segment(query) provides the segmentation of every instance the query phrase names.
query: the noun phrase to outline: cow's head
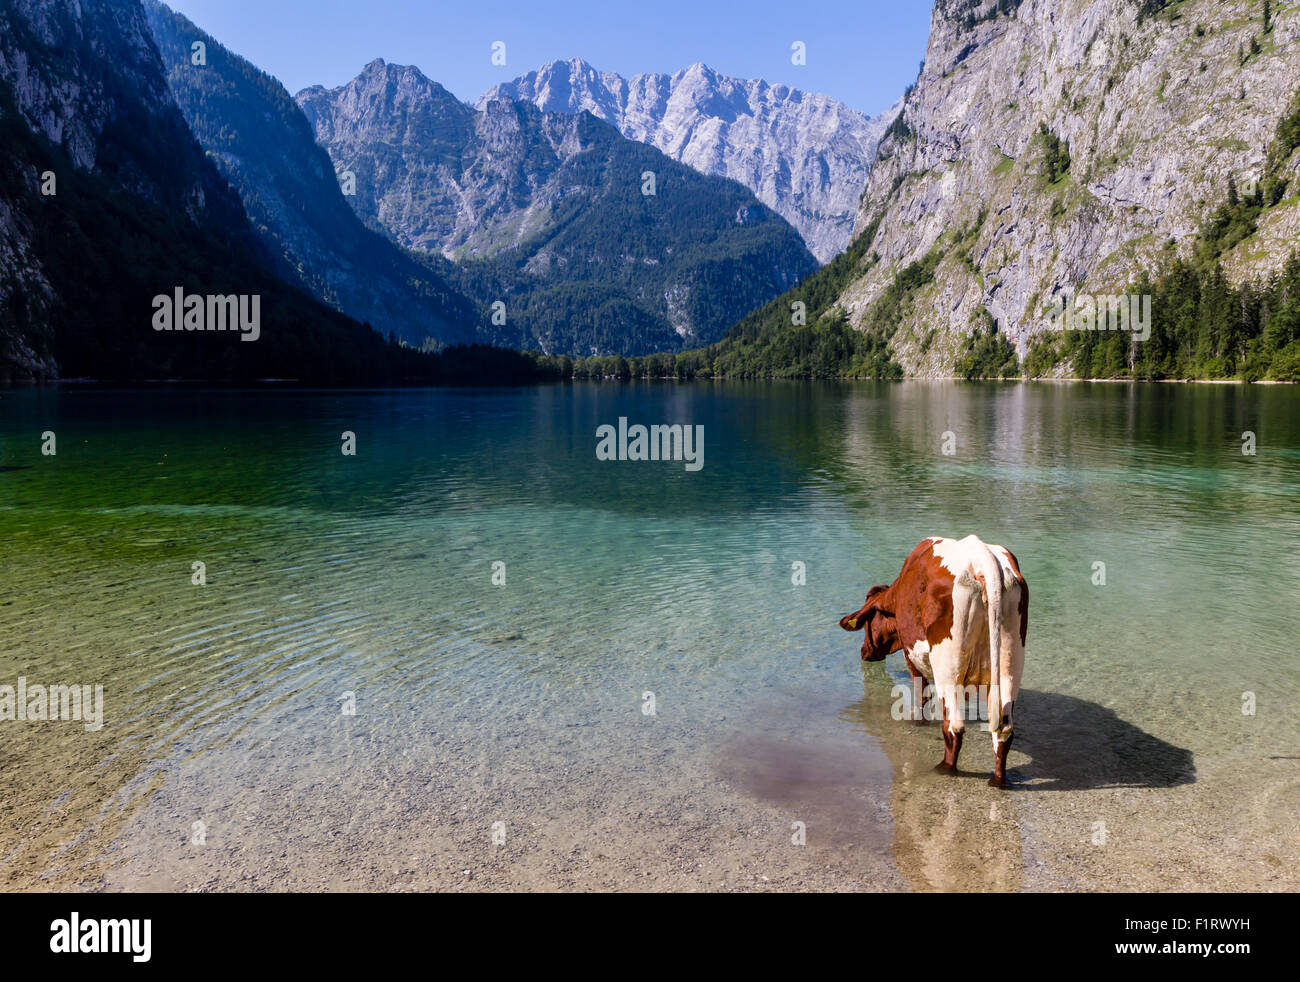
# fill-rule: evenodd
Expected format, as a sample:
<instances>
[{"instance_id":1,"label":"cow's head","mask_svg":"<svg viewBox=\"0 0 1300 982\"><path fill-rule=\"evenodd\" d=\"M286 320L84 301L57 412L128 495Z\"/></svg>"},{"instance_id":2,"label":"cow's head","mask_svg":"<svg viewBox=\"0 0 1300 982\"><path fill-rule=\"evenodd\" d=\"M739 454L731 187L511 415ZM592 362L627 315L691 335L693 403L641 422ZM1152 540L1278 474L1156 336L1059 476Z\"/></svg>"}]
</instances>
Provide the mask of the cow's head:
<instances>
[{"instance_id":1,"label":"cow's head","mask_svg":"<svg viewBox=\"0 0 1300 982\"><path fill-rule=\"evenodd\" d=\"M861 651L863 661L880 661L892 652L900 648L894 612L882 608L880 604L881 597L889 588L885 586L874 586L869 590L864 605L860 610L841 619L839 624L844 630L852 632L860 629L864 631L864 640Z\"/></svg>"}]
</instances>

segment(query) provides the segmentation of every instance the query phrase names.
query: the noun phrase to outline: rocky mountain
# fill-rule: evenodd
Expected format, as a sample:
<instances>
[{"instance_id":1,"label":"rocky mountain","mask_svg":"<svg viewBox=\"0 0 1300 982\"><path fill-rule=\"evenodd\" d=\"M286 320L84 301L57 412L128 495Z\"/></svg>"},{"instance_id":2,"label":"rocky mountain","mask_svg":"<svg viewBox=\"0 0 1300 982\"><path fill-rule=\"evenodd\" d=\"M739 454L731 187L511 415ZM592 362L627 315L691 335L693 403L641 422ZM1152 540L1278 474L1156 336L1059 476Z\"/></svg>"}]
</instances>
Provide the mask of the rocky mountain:
<instances>
[{"instance_id":1,"label":"rocky mountain","mask_svg":"<svg viewBox=\"0 0 1300 982\"><path fill-rule=\"evenodd\" d=\"M1129 284L1179 258L1220 263L1228 282L1268 277L1282 269L1300 237L1296 136L1289 121L1300 85L1300 3L1222 0L940 0L934 6L926 61L901 115L882 140L857 219L864 241L853 269L837 273L837 300L827 308L846 312L853 326L886 331L893 355L910 375L948 375L982 325L993 325L1024 354L1050 323L1045 313L1057 297L1125 292ZM1214 214L1221 230L1238 226L1241 232L1205 251L1207 220Z\"/></svg>"},{"instance_id":2,"label":"rocky mountain","mask_svg":"<svg viewBox=\"0 0 1300 982\"><path fill-rule=\"evenodd\" d=\"M98 173L151 205L184 216L191 224L227 234L244 232L242 208L195 147L157 69L157 58L138 7L126 4L0 0L0 118L9 137L0 147L8 177L0 204L0 331L0 356L12 374L57 375L53 321L62 299L56 282L63 271L50 266L51 255L42 248L51 206L58 204L58 176L68 168ZM34 151L46 145L67 163L55 168L53 157L38 171ZM53 195L41 194L42 177L54 175ZM110 44L120 49L112 61L107 56ZM169 160L161 151L177 148Z\"/></svg>"},{"instance_id":3,"label":"rocky mountain","mask_svg":"<svg viewBox=\"0 0 1300 982\"><path fill-rule=\"evenodd\" d=\"M279 82L228 50L185 18L156 0L144 0L149 25L162 56L170 89L195 136L231 186L237 190L250 217L275 261L278 274L333 307L387 335L391 334L419 348L472 341L479 312L450 282L455 275L444 260L418 262L389 239L365 227L349 207L329 157L315 142L313 132L298 106ZM203 65L192 64L192 44L205 45Z\"/></svg>"},{"instance_id":4,"label":"rocky mountain","mask_svg":"<svg viewBox=\"0 0 1300 982\"><path fill-rule=\"evenodd\" d=\"M824 263L849 245L859 202L880 137L899 112L901 103L872 118L830 98L759 80L742 80L720 74L700 63L673 74L647 73L628 78L597 70L581 59L554 61L511 82L495 86L475 104L481 109L497 99L524 100L547 112L575 113L586 111L616 127L624 136L650 145L702 173L735 179L794 226L818 260Z\"/></svg>"},{"instance_id":5,"label":"rocky mountain","mask_svg":"<svg viewBox=\"0 0 1300 982\"><path fill-rule=\"evenodd\" d=\"M351 83L331 91L313 86L295 97L338 171L355 174L357 193L346 200L367 223L409 248L440 253L459 262L467 289L485 306L501 305L493 342L575 354L636 354L713 341L741 315L771 300L818 267L793 228L737 182L698 173L587 114L547 113L528 103L497 100L476 111L414 68L374 61Z\"/></svg>"},{"instance_id":6,"label":"rocky mountain","mask_svg":"<svg viewBox=\"0 0 1300 982\"><path fill-rule=\"evenodd\" d=\"M238 199L194 140L170 92L139 0L0 0L0 378L91 376L102 378L168 377L250 379L277 375L335 382L383 379L405 355L392 353L379 336L277 280ZM258 297L258 339L246 344L240 333L154 330L156 296L229 296Z\"/></svg>"}]
</instances>

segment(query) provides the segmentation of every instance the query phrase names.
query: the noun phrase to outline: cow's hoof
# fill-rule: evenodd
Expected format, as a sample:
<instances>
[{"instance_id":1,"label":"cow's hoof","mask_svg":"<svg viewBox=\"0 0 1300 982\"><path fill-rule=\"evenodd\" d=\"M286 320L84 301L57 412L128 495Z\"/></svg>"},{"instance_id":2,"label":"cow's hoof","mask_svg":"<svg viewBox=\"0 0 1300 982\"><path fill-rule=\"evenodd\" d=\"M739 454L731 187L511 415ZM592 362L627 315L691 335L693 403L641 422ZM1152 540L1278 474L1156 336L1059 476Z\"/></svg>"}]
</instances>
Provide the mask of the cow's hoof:
<instances>
[{"instance_id":1,"label":"cow's hoof","mask_svg":"<svg viewBox=\"0 0 1300 982\"><path fill-rule=\"evenodd\" d=\"M995 774L988 781L989 786L997 788L1005 788L1007 783L1004 775L1000 777Z\"/></svg>"},{"instance_id":2,"label":"cow's hoof","mask_svg":"<svg viewBox=\"0 0 1300 982\"><path fill-rule=\"evenodd\" d=\"M941 762L933 768L935 773L939 773L956 774L956 765L945 762Z\"/></svg>"}]
</instances>

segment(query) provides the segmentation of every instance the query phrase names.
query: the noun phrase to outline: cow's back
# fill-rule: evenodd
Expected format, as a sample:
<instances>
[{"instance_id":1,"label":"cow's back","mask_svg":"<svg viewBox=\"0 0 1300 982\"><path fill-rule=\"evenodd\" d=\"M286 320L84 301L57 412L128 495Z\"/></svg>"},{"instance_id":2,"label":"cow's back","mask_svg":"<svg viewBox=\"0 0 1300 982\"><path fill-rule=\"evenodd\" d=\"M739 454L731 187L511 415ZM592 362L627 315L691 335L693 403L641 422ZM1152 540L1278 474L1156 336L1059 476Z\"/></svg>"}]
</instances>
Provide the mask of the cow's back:
<instances>
[{"instance_id":1,"label":"cow's back","mask_svg":"<svg viewBox=\"0 0 1300 982\"><path fill-rule=\"evenodd\" d=\"M916 657L908 657L927 677L940 681L935 671L955 685L989 686L992 682L988 620L988 588L981 570L988 568L987 556L991 553L1001 574L1000 581L1001 631L1000 671L1014 692L1018 687L1023 664L1023 648L1027 627L1028 590L1014 555L1003 546L988 545L974 535L959 540L934 536L917 546L904 565L905 575L912 566L914 578L926 595L921 604L928 605L926 635L915 644Z\"/></svg>"}]
</instances>

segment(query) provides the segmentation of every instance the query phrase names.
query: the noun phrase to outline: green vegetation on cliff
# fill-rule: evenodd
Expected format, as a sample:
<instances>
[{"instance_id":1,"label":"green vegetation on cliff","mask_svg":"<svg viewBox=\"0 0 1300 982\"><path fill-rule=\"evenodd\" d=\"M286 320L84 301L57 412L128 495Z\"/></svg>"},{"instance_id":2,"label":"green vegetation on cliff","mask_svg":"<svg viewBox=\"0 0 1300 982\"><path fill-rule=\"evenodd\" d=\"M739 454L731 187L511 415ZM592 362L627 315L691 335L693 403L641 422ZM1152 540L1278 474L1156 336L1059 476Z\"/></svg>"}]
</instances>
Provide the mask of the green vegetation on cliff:
<instances>
[{"instance_id":1,"label":"green vegetation on cliff","mask_svg":"<svg viewBox=\"0 0 1300 982\"><path fill-rule=\"evenodd\" d=\"M743 318L719 341L706 347L680 352L666 352L627 358L619 356L594 356L571 361L571 374L577 378L773 378L806 379L901 377L901 369L888 355L888 338L880 332L854 330L836 301L844 287L862 273L862 267L877 261L865 253L875 233L874 225L856 239L849 249L796 287ZM534 356L547 370L569 375L560 359Z\"/></svg>"},{"instance_id":2,"label":"green vegetation on cliff","mask_svg":"<svg viewBox=\"0 0 1300 982\"><path fill-rule=\"evenodd\" d=\"M995 320L987 310L981 310L982 317L966 340L965 348L956 365L956 374L967 380L1016 378L1022 373L1015 346L1005 334L1001 333Z\"/></svg>"},{"instance_id":3,"label":"green vegetation on cliff","mask_svg":"<svg viewBox=\"0 0 1300 982\"><path fill-rule=\"evenodd\" d=\"M1282 272L1267 283L1246 283L1233 287L1217 262L1207 268L1179 258L1171 259L1154 281L1145 278L1129 288L1132 294L1152 296L1151 336L1139 342L1128 331L1081 331L1040 335L1025 361L1025 373L1031 377L1048 374L1057 363L1069 363L1079 378L1300 380L1300 258L1293 256Z\"/></svg>"},{"instance_id":4,"label":"green vegetation on cliff","mask_svg":"<svg viewBox=\"0 0 1300 982\"><path fill-rule=\"evenodd\" d=\"M1294 252L1280 272L1265 281L1228 282L1221 259L1257 233L1261 219L1273 208L1288 206L1284 200L1292 179L1287 177L1300 144L1300 91L1296 92L1268 150L1263 178L1245 195L1230 177L1223 203L1209 215L1187 258L1173 255L1172 247L1154 275L1145 275L1127 289L1130 294L1152 297L1151 336L1142 342L1126 331L1079 331L1040 335L1024 364L1027 376L1045 376L1061 363L1070 364L1076 377L1089 378L1300 380L1300 260Z\"/></svg>"},{"instance_id":5,"label":"green vegetation on cliff","mask_svg":"<svg viewBox=\"0 0 1300 982\"><path fill-rule=\"evenodd\" d=\"M854 331L837 301L844 289L877 259L866 254L877 227L873 224L853 241L848 250L793 289L742 319L716 344L680 355L677 374L681 377L705 376L736 378L880 378L901 377L901 368L888 357L888 336L878 330Z\"/></svg>"},{"instance_id":6,"label":"green vegetation on cliff","mask_svg":"<svg viewBox=\"0 0 1300 982\"><path fill-rule=\"evenodd\" d=\"M1046 123L1040 123L1040 134L1044 148L1044 175L1048 184L1056 184L1069 172L1071 165L1071 160L1068 142L1064 141L1048 127Z\"/></svg>"}]
</instances>

